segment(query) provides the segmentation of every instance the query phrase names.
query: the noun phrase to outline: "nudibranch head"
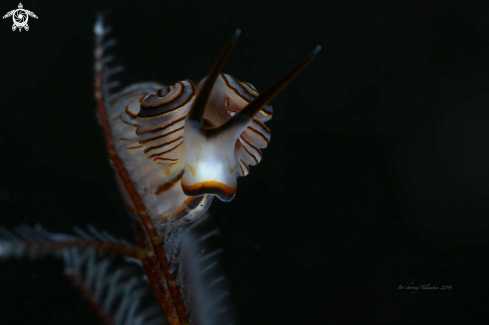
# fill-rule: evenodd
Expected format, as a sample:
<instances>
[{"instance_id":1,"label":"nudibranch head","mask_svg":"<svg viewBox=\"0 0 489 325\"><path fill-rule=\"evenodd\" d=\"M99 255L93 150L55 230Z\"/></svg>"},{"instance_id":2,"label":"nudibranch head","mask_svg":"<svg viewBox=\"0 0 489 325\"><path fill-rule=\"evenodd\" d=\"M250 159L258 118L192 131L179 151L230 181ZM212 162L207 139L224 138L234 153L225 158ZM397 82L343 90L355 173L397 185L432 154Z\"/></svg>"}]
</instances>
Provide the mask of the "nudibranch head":
<instances>
[{"instance_id":1,"label":"nudibranch head","mask_svg":"<svg viewBox=\"0 0 489 325\"><path fill-rule=\"evenodd\" d=\"M271 135L270 131L263 123L272 117L272 109L270 105L265 105L256 116L250 117L238 113L250 102L259 95L251 84L241 82L227 74L220 74L216 80L207 102L203 117L202 123L187 118L185 123L184 140L186 159L185 171L181 183L185 194L191 196L206 194L215 195L223 201L229 201L235 196L237 181L237 176L245 176L249 171L249 166L258 164L262 157L261 149L267 146ZM197 92L201 89L207 78L197 85ZM227 124L234 117L232 124Z\"/></svg>"},{"instance_id":2,"label":"nudibranch head","mask_svg":"<svg viewBox=\"0 0 489 325\"><path fill-rule=\"evenodd\" d=\"M205 194L213 194L223 201L231 201L235 194L237 185L236 179L238 166L242 175L246 175L243 166L248 170L248 165L256 165L261 159L261 153L260 149L266 146L270 138L270 130L262 123L271 117L272 111L268 104L314 57L321 48L317 47L312 53L260 95L256 91L250 84L242 83L231 77L220 73L241 31L237 31L213 67L206 79L199 84L198 94L186 118L184 134L184 142L186 157L184 172L181 183L184 193L189 196L197 196ZM251 136L242 134L248 129L256 134ZM257 127L249 128L254 121Z\"/></svg>"}]
</instances>

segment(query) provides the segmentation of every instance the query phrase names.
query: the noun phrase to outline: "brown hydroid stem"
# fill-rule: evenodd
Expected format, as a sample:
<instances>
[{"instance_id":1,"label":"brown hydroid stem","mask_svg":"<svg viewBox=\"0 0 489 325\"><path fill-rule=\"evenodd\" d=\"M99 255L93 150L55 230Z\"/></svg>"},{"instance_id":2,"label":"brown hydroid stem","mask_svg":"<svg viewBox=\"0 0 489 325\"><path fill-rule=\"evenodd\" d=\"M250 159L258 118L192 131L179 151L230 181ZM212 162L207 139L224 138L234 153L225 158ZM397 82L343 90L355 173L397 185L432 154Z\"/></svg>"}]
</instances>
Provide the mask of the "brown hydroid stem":
<instances>
[{"instance_id":1,"label":"brown hydroid stem","mask_svg":"<svg viewBox=\"0 0 489 325\"><path fill-rule=\"evenodd\" d=\"M96 34L95 65L95 96L97 108L109 157L117 172L120 177L135 206L142 225L148 237L150 244L147 248L152 248L153 253L157 258L157 263L152 259L148 259L144 268L153 291L159 303L167 317L171 325L188 325L188 320L181 297L173 276L170 271L170 267L163 250L160 245L157 233L151 221L131 179L120 158L117 154L112 136L106 111L104 94L103 89L103 78L102 74L103 60L103 34ZM164 274L158 274L159 266ZM163 277L167 285L161 284ZM179 317L174 317L175 313ZM139 247L143 249L146 247Z\"/></svg>"},{"instance_id":2,"label":"brown hydroid stem","mask_svg":"<svg viewBox=\"0 0 489 325\"><path fill-rule=\"evenodd\" d=\"M142 256L146 255L145 251L138 247L129 246L122 243L110 242L106 242L95 240L78 240L56 241L32 241L22 240L15 244L24 252L35 252L37 256L38 254L47 255L52 255L61 254L65 249L76 248L80 251L82 251L88 248L94 249L97 252L105 254L110 254L134 258L140 260Z\"/></svg>"},{"instance_id":3,"label":"brown hydroid stem","mask_svg":"<svg viewBox=\"0 0 489 325\"><path fill-rule=\"evenodd\" d=\"M145 249L149 254L142 256L141 260L145 273L146 273L156 298L160 304L170 324L180 324L178 315L174 305L170 289L164 275L158 263L158 259L153 253L152 246L147 235L140 222L135 220L134 225L138 246Z\"/></svg>"},{"instance_id":4,"label":"brown hydroid stem","mask_svg":"<svg viewBox=\"0 0 489 325\"><path fill-rule=\"evenodd\" d=\"M68 270L66 276L71 280L78 291L84 296L87 301L89 305L95 313L103 325L114 325L114 323L110 320L106 314L97 302L93 298L90 292L81 281L79 281L76 275Z\"/></svg>"}]
</instances>

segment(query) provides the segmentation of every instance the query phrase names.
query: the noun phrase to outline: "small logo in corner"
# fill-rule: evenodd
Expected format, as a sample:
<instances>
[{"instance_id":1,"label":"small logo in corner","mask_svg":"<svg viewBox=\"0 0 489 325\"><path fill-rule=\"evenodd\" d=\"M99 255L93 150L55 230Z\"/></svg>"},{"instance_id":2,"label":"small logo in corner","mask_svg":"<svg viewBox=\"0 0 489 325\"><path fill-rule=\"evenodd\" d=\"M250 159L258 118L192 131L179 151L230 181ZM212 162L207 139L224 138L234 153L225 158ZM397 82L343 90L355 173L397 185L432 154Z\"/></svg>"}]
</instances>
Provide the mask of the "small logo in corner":
<instances>
[{"instance_id":1,"label":"small logo in corner","mask_svg":"<svg viewBox=\"0 0 489 325\"><path fill-rule=\"evenodd\" d=\"M31 11L23 9L23 7L22 3L19 3L18 8L8 12L3 16L3 19L7 18L11 16L12 16L13 20L12 31L14 31L18 29L20 33L23 27L27 32L29 29L29 27L27 23L28 21L28 17L30 16L37 19L39 17Z\"/></svg>"}]
</instances>

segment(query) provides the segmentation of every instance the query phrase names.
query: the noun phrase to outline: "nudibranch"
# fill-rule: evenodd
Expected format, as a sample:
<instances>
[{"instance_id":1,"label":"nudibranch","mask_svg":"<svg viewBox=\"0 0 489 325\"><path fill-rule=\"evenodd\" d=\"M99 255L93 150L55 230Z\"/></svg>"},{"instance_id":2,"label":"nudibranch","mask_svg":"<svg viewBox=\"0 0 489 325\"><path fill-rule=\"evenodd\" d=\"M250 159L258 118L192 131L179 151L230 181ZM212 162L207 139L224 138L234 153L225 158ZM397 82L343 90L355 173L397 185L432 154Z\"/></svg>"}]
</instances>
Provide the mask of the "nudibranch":
<instances>
[{"instance_id":1,"label":"nudibranch","mask_svg":"<svg viewBox=\"0 0 489 325\"><path fill-rule=\"evenodd\" d=\"M150 218L158 225L166 225L191 221L203 215L209 207L214 196L223 201L231 201L236 193L238 176L246 176L250 171L250 167L258 164L262 157L261 149L267 147L271 133L265 124L272 116L272 108L268 103L319 53L319 46L308 56L261 94L249 83L241 81L221 71L240 33L238 29L207 76L196 85L191 80L184 80L168 86L153 82L137 83L123 89L105 101L108 121L116 153L120 158ZM105 68L104 44L99 44L96 50L96 73L106 74L112 70ZM118 174L118 184L128 208L135 211L135 205ZM102 91L103 85L98 85Z\"/></svg>"}]
</instances>

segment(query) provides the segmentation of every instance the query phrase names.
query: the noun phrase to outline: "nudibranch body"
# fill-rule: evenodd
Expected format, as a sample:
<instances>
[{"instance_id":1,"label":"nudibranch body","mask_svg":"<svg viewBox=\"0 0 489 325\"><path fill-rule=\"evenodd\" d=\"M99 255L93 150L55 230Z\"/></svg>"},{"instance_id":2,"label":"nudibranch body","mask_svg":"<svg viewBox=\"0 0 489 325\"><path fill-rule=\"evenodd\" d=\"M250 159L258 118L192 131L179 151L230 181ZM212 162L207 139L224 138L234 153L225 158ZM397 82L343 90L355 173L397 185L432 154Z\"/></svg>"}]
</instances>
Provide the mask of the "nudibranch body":
<instances>
[{"instance_id":1,"label":"nudibranch body","mask_svg":"<svg viewBox=\"0 0 489 325\"><path fill-rule=\"evenodd\" d=\"M133 85L121 91L112 102L108 111L112 134L117 152L123 161L151 217L155 219L176 221L184 217L189 220L195 219L204 213L209 206L214 195L225 201L232 200L236 190L236 177L248 175L251 165L257 165L262 156L261 149L266 147L270 139L270 130L263 124L272 117L272 109L270 105L265 105L244 130L238 133L231 130L207 139L203 139L196 128L187 127L192 121L186 121L186 117L203 82L197 88L191 80L184 80L173 85L165 86L155 83L142 83ZM220 74L207 103L203 120L206 127L221 126L259 94L250 84L241 82L227 74ZM131 210L135 208L128 195L124 195L125 202Z\"/></svg>"},{"instance_id":2,"label":"nudibranch body","mask_svg":"<svg viewBox=\"0 0 489 325\"><path fill-rule=\"evenodd\" d=\"M110 131L116 153L122 162L149 216L159 227L184 223L200 217L209 207L214 196L223 201L231 201L235 194L237 185L236 177L248 175L251 166L258 164L263 156L261 150L269 144L271 132L264 123L272 117L272 108L268 103L312 60L319 50L319 46L307 57L260 95L253 86L221 72L223 66L240 33L238 29L207 77L196 86L189 79L167 86L152 82L134 84L111 96L105 103ZM127 207L136 212L136 208L120 175L116 176ZM102 43L96 50L96 72L108 71L104 66L104 47Z\"/></svg>"}]
</instances>

